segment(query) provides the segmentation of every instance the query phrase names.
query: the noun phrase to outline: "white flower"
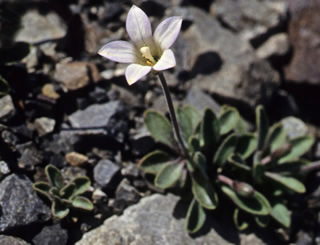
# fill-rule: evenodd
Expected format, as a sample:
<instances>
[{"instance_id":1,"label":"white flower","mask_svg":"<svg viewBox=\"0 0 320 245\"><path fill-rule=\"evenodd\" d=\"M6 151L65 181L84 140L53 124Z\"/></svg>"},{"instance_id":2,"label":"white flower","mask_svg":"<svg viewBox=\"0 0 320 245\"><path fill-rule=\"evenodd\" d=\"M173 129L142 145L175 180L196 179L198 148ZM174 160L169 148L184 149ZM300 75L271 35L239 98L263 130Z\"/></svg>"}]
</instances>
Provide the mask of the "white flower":
<instances>
[{"instance_id":1,"label":"white flower","mask_svg":"<svg viewBox=\"0 0 320 245\"><path fill-rule=\"evenodd\" d=\"M134 5L133 5L128 14L126 22L126 29L133 43L134 44L124 41L113 41L103 46L98 53L103 56L111 60L122 63L132 63L126 69L125 73L126 79L129 85L133 84L152 70L157 71L162 71L174 67L176 63L174 55L170 48L178 37L181 27L182 21L182 17L170 17L161 22L152 35L151 24L146 14L141 9Z\"/></svg>"}]
</instances>

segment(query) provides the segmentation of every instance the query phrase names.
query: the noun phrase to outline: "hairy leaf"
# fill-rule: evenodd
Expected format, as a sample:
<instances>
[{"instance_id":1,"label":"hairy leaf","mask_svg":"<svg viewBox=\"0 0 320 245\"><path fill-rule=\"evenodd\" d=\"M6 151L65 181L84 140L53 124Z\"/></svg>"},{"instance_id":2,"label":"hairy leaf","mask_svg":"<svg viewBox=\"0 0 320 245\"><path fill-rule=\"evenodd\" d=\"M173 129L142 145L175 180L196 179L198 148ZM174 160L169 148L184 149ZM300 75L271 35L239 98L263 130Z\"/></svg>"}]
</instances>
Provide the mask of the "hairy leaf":
<instances>
[{"instance_id":1,"label":"hairy leaf","mask_svg":"<svg viewBox=\"0 0 320 245\"><path fill-rule=\"evenodd\" d=\"M156 176L155 181L155 185L160 188L163 189L165 189L171 187L178 181L181 176L183 167L183 165L179 163L175 163L173 164L168 164L161 169Z\"/></svg>"},{"instance_id":2,"label":"hairy leaf","mask_svg":"<svg viewBox=\"0 0 320 245\"><path fill-rule=\"evenodd\" d=\"M237 195L235 191L233 191L230 187L226 186L221 186L221 189L237 206L239 208L242 210L255 215L268 215L271 209L270 205L267 199L260 193L256 191L254 193L251 198L247 197L243 197L239 195Z\"/></svg>"},{"instance_id":3,"label":"hairy leaf","mask_svg":"<svg viewBox=\"0 0 320 245\"><path fill-rule=\"evenodd\" d=\"M172 127L170 123L166 117L159 113L155 111L147 110L144 115L144 122L146 126L146 127L152 136L153 137L158 141L162 143L172 147L175 148L176 144L176 141L175 141L173 132Z\"/></svg>"},{"instance_id":4,"label":"hairy leaf","mask_svg":"<svg viewBox=\"0 0 320 245\"><path fill-rule=\"evenodd\" d=\"M56 187L58 190L62 188L64 183L63 182L63 178L61 173L59 169L58 169L54 166L50 164L46 166L45 171L45 172L50 184L54 187Z\"/></svg>"},{"instance_id":5,"label":"hairy leaf","mask_svg":"<svg viewBox=\"0 0 320 245\"><path fill-rule=\"evenodd\" d=\"M228 133L237 126L239 119L239 112L235 108L228 106L223 106L219 117L220 125L220 134L223 135Z\"/></svg>"},{"instance_id":6,"label":"hairy leaf","mask_svg":"<svg viewBox=\"0 0 320 245\"><path fill-rule=\"evenodd\" d=\"M198 231L203 225L205 221L206 217L206 214L201 205L194 199L193 200L188 209L186 217L186 228L189 233L194 233Z\"/></svg>"},{"instance_id":7,"label":"hairy leaf","mask_svg":"<svg viewBox=\"0 0 320 245\"><path fill-rule=\"evenodd\" d=\"M170 159L168 154L162 151L156 150L158 151L154 151L148 154L141 159L139 163L139 167L145 172L147 173L156 174L167 164Z\"/></svg>"},{"instance_id":8,"label":"hairy leaf","mask_svg":"<svg viewBox=\"0 0 320 245\"><path fill-rule=\"evenodd\" d=\"M303 137L298 137L294 139L292 139L290 143L291 145L291 151L286 156L282 157L279 161L279 163L284 163L289 161L294 160L306 153L311 147L314 143L314 137L310 136L301 136Z\"/></svg>"},{"instance_id":9,"label":"hairy leaf","mask_svg":"<svg viewBox=\"0 0 320 245\"><path fill-rule=\"evenodd\" d=\"M222 142L217 150L213 160L213 163L221 166L227 161L229 156L235 151L237 143L237 137L233 134L231 134Z\"/></svg>"}]
</instances>

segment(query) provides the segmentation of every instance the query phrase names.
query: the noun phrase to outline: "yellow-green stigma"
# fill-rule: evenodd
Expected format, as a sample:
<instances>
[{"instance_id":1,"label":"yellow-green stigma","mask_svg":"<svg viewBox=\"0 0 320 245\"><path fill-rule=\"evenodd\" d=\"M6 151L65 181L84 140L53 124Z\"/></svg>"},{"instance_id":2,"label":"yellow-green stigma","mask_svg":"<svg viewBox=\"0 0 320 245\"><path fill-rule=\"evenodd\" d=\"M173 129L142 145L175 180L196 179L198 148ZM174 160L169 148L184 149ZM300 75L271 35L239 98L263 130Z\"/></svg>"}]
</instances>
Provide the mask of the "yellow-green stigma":
<instances>
[{"instance_id":1,"label":"yellow-green stigma","mask_svg":"<svg viewBox=\"0 0 320 245\"><path fill-rule=\"evenodd\" d=\"M145 60L146 64L150 66L156 65L155 64L156 62L150 51L150 48L147 46L143 46L145 47L140 48L140 51Z\"/></svg>"}]
</instances>

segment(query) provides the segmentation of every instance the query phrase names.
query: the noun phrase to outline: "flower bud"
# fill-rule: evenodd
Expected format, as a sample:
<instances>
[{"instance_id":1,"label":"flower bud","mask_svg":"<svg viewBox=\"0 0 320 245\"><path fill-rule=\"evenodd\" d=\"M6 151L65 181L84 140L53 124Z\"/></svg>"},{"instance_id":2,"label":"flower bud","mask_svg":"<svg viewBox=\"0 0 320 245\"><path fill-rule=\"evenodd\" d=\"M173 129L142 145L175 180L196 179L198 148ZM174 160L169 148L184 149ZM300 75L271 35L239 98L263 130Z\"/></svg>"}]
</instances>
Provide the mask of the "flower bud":
<instances>
[{"instance_id":1,"label":"flower bud","mask_svg":"<svg viewBox=\"0 0 320 245\"><path fill-rule=\"evenodd\" d=\"M237 181L233 181L233 182L232 186L235 192L241 196L246 197L252 197L254 193L254 190L252 186L244 182Z\"/></svg>"}]
</instances>

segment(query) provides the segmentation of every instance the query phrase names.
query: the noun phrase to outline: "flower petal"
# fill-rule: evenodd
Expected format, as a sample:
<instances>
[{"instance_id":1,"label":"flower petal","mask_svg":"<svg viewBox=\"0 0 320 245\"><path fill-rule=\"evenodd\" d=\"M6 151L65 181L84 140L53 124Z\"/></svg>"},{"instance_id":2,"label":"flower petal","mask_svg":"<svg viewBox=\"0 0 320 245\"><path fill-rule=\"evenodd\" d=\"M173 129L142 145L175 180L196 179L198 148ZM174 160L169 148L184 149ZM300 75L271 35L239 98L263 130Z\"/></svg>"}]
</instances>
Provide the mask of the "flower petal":
<instances>
[{"instance_id":1,"label":"flower petal","mask_svg":"<svg viewBox=\"0 0 320 245\"><path fill-rule=\"evenodd\" d=\"M154 70L159 71L165 70L170 68L175 67L176 63L176 61L173 53L171 49L166 49L163 53L160 59L153 67Z\"/></svg>"},{"instance_id":2,"label":"flower petal","mask_svg":"<svg viewBox=\"0 0 320 245\"><path fill-rule=\"evenodd\" d=\"M103 46L98 52L100 55L111 60L122 63L131 63L136 61L136 49L133 44L130 43L125 41L113 41Z\"/></svg>"},{"instance_id":3,"label":"flower petal","mask_svg":"<svg viewBox=\"0 0 320 245\"><path fill-rule=\"evenodd\" d=\"M150 66L145 66L137 64L130 64L126 69L125 73L126 79L129 85L131 85L150 72L152 67Z\"/></svg>"},{"instance_id":4,"label":"flower petal","mask_svg":"<svg viewBox=\"0 0 320 245\"><path fill-rule=\"evenodd\" d=\"M127 17L126 24L126 29L132 41L139 47L141 47L145 45L148 46L148 45L152 39L152 33L151 24L148 17L147 16L140 8L134 5L133 5L130 10Z\"/></svg>"},{"instance_id":5,"label":"flower petal","mask_svg":"<svg viewBox=\"0 0 320 245\"><path fill-rule=\"evenodd\" d=\"M181 27L182 21L182 17L170 17L161 22L156 29L153 36L155 41L159 44L163 51L164 50L170 48L177 38L179 34Z\"/></svg>"}]
</instances>

